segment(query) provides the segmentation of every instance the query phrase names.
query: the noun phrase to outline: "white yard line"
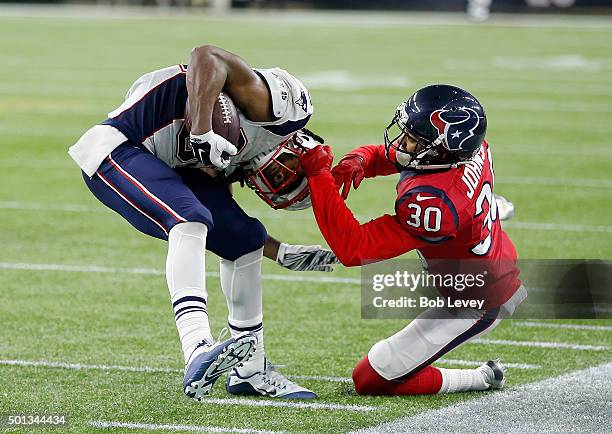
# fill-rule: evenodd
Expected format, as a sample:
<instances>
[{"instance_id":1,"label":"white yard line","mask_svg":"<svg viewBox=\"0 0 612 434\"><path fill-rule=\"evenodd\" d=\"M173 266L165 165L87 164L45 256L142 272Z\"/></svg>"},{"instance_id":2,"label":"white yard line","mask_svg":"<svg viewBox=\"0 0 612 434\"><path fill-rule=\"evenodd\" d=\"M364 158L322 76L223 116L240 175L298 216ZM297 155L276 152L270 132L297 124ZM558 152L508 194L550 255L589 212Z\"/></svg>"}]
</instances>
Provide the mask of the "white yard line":
<instances>
[{"instance_id":1,"label":"white yard line","mask_svg":"<svg viewBox=\"0 0 612 434\"><path fill-rule=\"evenodd\" d=\"M507 176L503 177L496 177L496 184L511 185L547 185L559 187L580 187L595 188L612 189L612 180L608 179L569 178L532 177L512 176Z\"/></svg>"},{"instance_id":2,"label":"white yard line","mask_svg":"<svg viewBox=\"0 0 612 434\"><path fill-rule=\"evenodd\" d=\"M239 405L255 407L299 408L300 409L323 410L332 410L345 411L366 412L376 411L380 409L375 406L348 404L322 403L301 402L281 401L274 400L252 399L224 398L205 398L205 404L230 405Z\"/></svg>"},{"instance_id":3,"label":"white yard line","mask_svg":"<svg viewBox=\"0 0 612 434\"><path fill-rule=\"evenodd\" d=\"M361 434L410 432L467 432L490 433L498 432L509 433L531 433L554 432L558 433L591 432L603 433L608 432L612 422L610 412L610 378L612 378L612 362L601 365L499 392L485 393L481 397L446 407L421 413L353 432Z\"/></svg>"},{"instance_id":4,"label":"white yard line","mask_svg":"<svg viewBox=\"0 0 612 434\"><path fill-rule=\"evenodd\" d=\"M90 273L91 272L119 274L134 274L157 275L165 275L165 271L161 270L149 268L119 268L90 265L78 265L27 263L18 263L0 262L0 269L26 270L43 271L76 272ZM214 275L214 272L206 272L208 273Z\"/></svg>"},{"instance_id":5,"label":"white yard line","mask_svg":"<svg viewBox=\"0 0 612 434\"><path fill-rule=\"evenodd\" d=\"M556 231L607 234L612 234L612 226L573 224L564 224L539 222L513 221L503 222L503 226L516 229L543 231ZM11 209L41 211L76 212L82 212L86 213L90 212L111 213L106 208L100 207L76 204L45 204L32 202L0 201L0 209ZM313 221L312 215L305 213L298 213L292 214L280 212L268 211L270 212L251 212L250 214L256 217L272 219L280 219L290 221ZM356 217L363 221L368 221L376 216L358 215ZM282 279L280 280L304 280L300 278ZM608 188L606 181L600 186L603 188ZM595 180L589 180L589 182L598 182Z\"/></svg>"},{"instance_id":6,"label":"white yard line","mask_svg":"<svg viewBox=\"0 0 612 434\"><path fill-rule=\"evenodd\" d=\"M606 346L600 346L576 344L555 342L522 341L487 339L479 339L469 342L472 344L501 345L527 347L549 348L594 351L606 351L610 348Z\"/></svg>"},{"instance_id":7,"label":"white yard line","mask_svg":"<svg viewBox=\"0 0 612 434\"><path fill-rule=\"evenodd\" d=\"M80 213L95 213L99 212L106 213L111 213L110 209L100 206L93 206L78 204L48 204L32 202L2 201L0 204L0 209L22 210L43 211L75 212Z\"/></svg>"},{"instance_id":8,"label":"white yard line","mask_svg":"<svg viewBox=\"0 0 612 434\"><path fill-rule=\"evenodd\" d=\"M78 166L68 160L49 159L41 160L30 160L31 157L27 156L23 156L23 158L8 158L0 159L0 167L5 167L21 169L37 169L35 170L44 169L45 171L56 170L60 171L76 170L78 174Z\"/></svg>"},{"instance_id":9,"label":"white yard line","mask_svg":"<svg viewBox=\"0 0 612 434\"><path fill-rule=\"evenodd\" d=\"M521 322L514 320L516 321L511 321L512 326L525 327L543 328L564 329L580 330L595 331L612 331L612 326L585 325L579 324L571 324L553 323L531 322Z\"/></svg>"},{"instance_id":10,"label":"white yard line","mask_svg":"<svg viewBox=\"0 0 612 434\"><path fill-rule=\"evenodd\" d=\"M433 363L438 364L444 364L462 366L471 366L476 367L480 366L484 362L462 360L454 359L440 359ZM508 368L519 369L532 370L537 369L541 369L543 366L534 364L514 363L506 363L505 361L501 361L503 365Z\"/></svg>"},{"instance_id":11,"label":"white yard line","mask_svg":"<svg viewBox=\"0 0 612 434\"><path fill-rule=\"evenodd\" d=\"M133 372L156 373L172 373L183 374L185 370L179 369L158 367L140 366L107 365L103 364L89 364L75 363L57 362L41 360L0 359L0 365L10 366L55 368L73 370L94 370L117 371ZM347 377L323 376L297 375L288 375L290 378L304 380L324 381L335 382L351 382L352 380ZM285 365L274 365L280 367Z\"/></svg>"},{"instance_id":12,"label":"white yard line","mask_svg":"<svg viewBox=\"0 0 612 434\"><path fill-rule=\"evenodd\" d=\"M333 107L362 106L370 108L380 107L382 109L389 106L389 98L383 95L378 96L359 93L368 89L385 88L410 88L410 79L405 77L388 76L384 77L387 81L383 85L383 76L364 76L356 75L347 71L321 71L302 78L309 89L324 89L330 93L320 104ZM609 104L589 105L585 103L562 106L555 104L557 98L556 91L543 89L541 81L529 94L538 93L539 99L516 99L516 83L513 82L514 88L502 89L503 81L495 80L489 80L487 84L480 80L478 85L490 88L495 87L496 91L509 96L503 99L489 98L484 102L488 110L552 113L584 113L588 112L603 113L611 113L612 109ZM604 85L599 88L589 89L589 91L581 90L578 99L587 95L599 96L612 94L610 87ZM564 88L562 84L557 83L557 89ZM449 69L457 70L452 65L448 65ZM14 88L22 82L14 82ZM28 114L36 112L28 109ZM342 94L340 98L333 93ZM5 89L2 93L8 93ZM88 83L83 83L84 87Z\"/></svg>"},{"instance_id":13,"label":"white yard line","mask_svg":"<svg viewBox=\"0 0 612 434\"><path fill-rule=\"evenodd\" d=\"M562 224L538 222L510 221L502 222L502 226L505 228L520 229L542 231L551 231L570 232L589 233L612 234L612 226L587 225L577 224Z\"/></svg>"},{"instance_id":14,"label":"white yard line","mask_svg":"<svg viewBox=\"0 0 612 434\"><path fill-rule=\"evenodd\" d=\"M278 431L258 430L249 428L245 429L219 427L173 424L154 424L111 421L91 421L87 423L94 428L102 428L100 429L112 428L135 429L149 431L170 431L193 432L231 433L254 433L258 434L269 433L279 433Z\"/></svg>"},{"instance_id":15,"label":"white yard line","mask_svg":"<svg viewBox=\"0 0 612 434\"><path fill-rule=\"evenodd\" d=\"M60 362L55 362L43 360L21 360L17 359L13 360L9 359L5 360L0 359L0 365L11 366L56 368L74 370L94 370L117 371L155 373L175 373L182 374L184 370L170 368L142 366L138 367L132 366L93 364L70 363ZM296 375L288 375L291 379L322 381L335 382L352 382L351 378L346 377L324 376Z\"/></svg>"},{"instance_id":16,"label":"white yard line","mask_svg":"<svg viewBox=\"0 0 612 434\"><path fill-rule=\"evenodd\" d=\"M320 376L298 375L287 375L289 378L299 380L306 380L325 381L329 382L348 383L352 383L352 379L347 377L325 376Z\"/></svg>"},{"instance_id":17,"label":"white yard line","mask_svg":"<svg viewBox=\"0 0 612 434\"><path fill-rule=\"evenodd\" d=\"M120 268L91 265L70 265L58 264L22 263L0 262L0 269L23 270L44 271L67 272L88 273L92 272L99 273L124 274L165 275L165 271L160 269L144 268ZM362 281L358 278L350 278L318 276L304 276L273 274L262 274L263 278L268 280L298 282L305 282L328 283L359 285ZM219 273L214 271L206 271L208 277L219 277Z\"/></svg>"},{"instance_id":18,"label":"white yard line","mask_svg":"<svg viewBox=\"0 0 612 434\"><path fill-rule=\"evenodd\" d=\"M0 360L0 365L10 366L33 367L37 367L56 368L74 370L97 370L118 371L137 372L160 373L183 373L183 370L170 368L159 368L144 366L140 367L113 365L88 364L56 362L41 360L17 360Z\"/></svg>"}]
</instances>

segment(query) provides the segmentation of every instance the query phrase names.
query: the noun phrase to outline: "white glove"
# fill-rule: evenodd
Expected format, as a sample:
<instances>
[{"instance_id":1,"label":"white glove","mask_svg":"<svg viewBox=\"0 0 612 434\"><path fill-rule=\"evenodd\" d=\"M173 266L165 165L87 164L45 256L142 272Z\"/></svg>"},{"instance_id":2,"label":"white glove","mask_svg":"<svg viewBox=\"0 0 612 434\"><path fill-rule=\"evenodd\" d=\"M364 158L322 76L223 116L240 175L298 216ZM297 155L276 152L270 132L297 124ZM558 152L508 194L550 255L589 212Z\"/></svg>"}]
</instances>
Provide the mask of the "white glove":
<instances>
[{"instance_id":1,"label":"white glove","mask_svg":"<svg viewBox=\"0 0 612 434\"><path fill-rule=\"evenodd\" d=\"M211 130L201 135L190 135L190 143L198 160L206 165L211 165L223 170L229 165L231 156L236 155L237 149L233 144Z\"/></svg>"},{"instance_id":2,"label":"white glove","mask_svg":"<svg viewBox=\"0 0 612 434\"><path fill-rule=\"evenodd\" d=\"M333 265L338 264L339 261L333 252L323 248L319 245L308 246L296 245L292 245L281 243L279 247L276 263L286 268L295 271L322 271L329 272L333 271Z\"/></svg>"}]
</instances>

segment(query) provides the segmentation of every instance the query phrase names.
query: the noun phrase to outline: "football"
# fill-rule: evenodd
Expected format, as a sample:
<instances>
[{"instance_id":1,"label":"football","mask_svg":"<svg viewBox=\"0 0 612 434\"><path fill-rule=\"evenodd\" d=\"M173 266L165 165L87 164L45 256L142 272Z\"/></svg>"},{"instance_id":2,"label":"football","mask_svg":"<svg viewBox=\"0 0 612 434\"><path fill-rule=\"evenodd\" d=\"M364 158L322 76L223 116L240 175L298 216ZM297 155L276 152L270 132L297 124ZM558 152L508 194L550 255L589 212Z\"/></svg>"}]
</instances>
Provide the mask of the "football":
<instances>
[{"instance_id":1,"label":"football","mask_svg":"<svg viewBox=\"0 0 612 434\"><path fill-rule=\"evenodd\" d=\"M240 122L237 110L233 102L229 96L221 92L215 102L212 115L212 127L214 132L220 135L230 142L238 147L240 136ZM184 119L185 127L188 132L191 128L191 119L189 111L189 100L187 100L185 106Z\"/></svg>"}]
</instances>

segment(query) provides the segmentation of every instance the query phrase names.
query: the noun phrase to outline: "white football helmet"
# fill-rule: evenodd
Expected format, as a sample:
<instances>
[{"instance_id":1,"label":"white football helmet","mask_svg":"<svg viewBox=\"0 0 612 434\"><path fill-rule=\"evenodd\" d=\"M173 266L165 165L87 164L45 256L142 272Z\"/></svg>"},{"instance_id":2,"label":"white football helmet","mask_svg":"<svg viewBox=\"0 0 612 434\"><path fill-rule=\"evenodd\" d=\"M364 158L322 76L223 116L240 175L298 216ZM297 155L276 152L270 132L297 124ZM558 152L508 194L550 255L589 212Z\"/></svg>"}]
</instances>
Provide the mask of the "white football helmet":
<instances>
[{"instance_id":1,"label":"white football helmet","mask_svg":"<svg viewBox=\"0 0 612 434\"><path fill-rule=\"evenodd\" d=\"M310 208L311 202L308 181L299 166L298 157L319 144L314 138L300 130L289 139L271 151L259 155L251 159L246 169L247 173L245 180L246 185L255 191L258 196L274 209L299 210Z\"/></svg>"}]
</instances>

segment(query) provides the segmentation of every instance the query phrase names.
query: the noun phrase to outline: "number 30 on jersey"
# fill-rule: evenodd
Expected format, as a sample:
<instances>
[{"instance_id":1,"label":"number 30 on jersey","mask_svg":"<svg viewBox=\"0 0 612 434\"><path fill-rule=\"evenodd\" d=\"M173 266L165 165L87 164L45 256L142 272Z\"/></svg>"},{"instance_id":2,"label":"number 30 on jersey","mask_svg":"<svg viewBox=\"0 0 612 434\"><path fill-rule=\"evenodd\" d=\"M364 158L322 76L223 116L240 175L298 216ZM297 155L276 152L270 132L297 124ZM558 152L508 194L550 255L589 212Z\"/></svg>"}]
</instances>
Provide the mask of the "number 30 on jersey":
<instances>
[{"instance_id":1,"label":"number 30 on jersey","mask_svg":"<svg viewBox=\"0 0 612 434\"><path fill-rule=\"evenodd\" d=\"M440 208L432 206L427 207L423 209L418 203L409 203L407 207L411 211L408 216L406 223L410 226L417 228L423 227L428 232L437 232L441 229L442 213Z\"/></svg>"}]
</instances>

